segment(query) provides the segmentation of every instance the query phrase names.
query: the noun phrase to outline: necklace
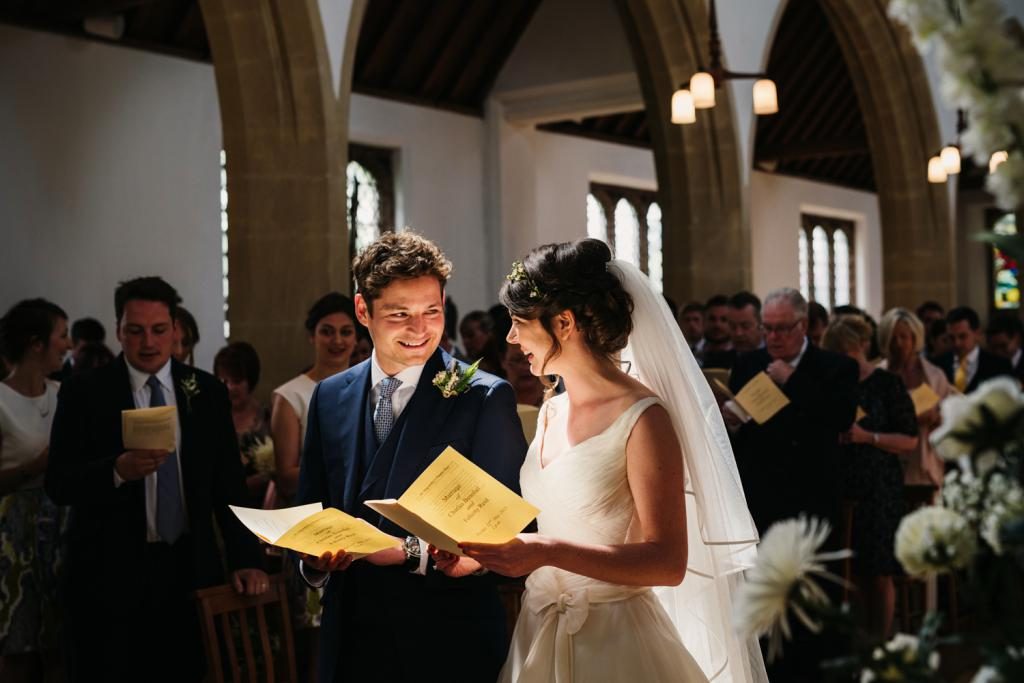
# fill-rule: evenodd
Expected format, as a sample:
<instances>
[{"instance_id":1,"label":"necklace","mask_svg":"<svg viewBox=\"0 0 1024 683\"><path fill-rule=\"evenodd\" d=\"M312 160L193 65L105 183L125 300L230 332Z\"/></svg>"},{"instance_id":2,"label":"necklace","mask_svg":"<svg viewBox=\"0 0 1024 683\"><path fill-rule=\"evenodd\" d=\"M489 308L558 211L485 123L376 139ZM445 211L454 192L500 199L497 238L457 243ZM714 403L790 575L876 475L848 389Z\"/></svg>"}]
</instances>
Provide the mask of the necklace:
<instances>
[{"instance_id":1,"label":"necklace","mask_svg":"<svg viewBox=\"0 0 1024 683\"><path fill-rule=\"evenodd\" d=\"M44 391L45 392L41 395L30 399L42 419L48 417L51 411L49 397L48 393Z\"/></svg>"}]
</instances>

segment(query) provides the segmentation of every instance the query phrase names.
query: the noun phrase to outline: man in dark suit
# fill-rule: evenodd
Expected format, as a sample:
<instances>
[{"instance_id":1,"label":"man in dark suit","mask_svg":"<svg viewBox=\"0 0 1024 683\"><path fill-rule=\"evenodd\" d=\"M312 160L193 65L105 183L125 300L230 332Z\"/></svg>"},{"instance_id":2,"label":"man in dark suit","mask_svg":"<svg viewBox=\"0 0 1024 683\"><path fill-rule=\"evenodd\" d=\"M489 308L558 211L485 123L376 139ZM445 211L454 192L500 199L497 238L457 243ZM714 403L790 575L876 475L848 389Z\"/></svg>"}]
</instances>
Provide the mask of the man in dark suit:
<instances>
[{"instance_id":1,"label":"man in dark suit","mask_svg":"<svg viewBox=\"0 0 1024 683\"><path fill-rule=\"evenodd\" d=\"M454 579L430 568L423 542L363 505L367 499L397 498L449 444L514 491L519 491L518 476L527 447L509 383L479 371L466 392L446 399L432 383L437 373L451 367L452 358L438 348L444 325L444 289L451 267L438 248L422 237L408 232L383 236L355 259L353 270L357 284L356 315L374 340L372 358L319 384L312 398L300 474L298 504L319 502L364 519L400 540L403 547L382 551L355 562L342 549L319 558L304 558L301 570L313 586L326 584L321 636L320 681L418 681L432 679L431 668L444 661L458 681L495 681L508 648L505 618L493 574ZM462 558L468 575L474 561Z\"/></svg>"},{"instance_id":2,"label":"man in dark suit","mask_svg":"<svg viewBox=\"0 0 1024 683\"><path fill-rule=\"evenodd\" d=\"M105 340L105 330L102 324L94 318L88 317L76 320L71 326L70 331L72 346L71 352L64 362L60 371L53 374L50 379L62 382L71 377L74 367L79 362L79 355L84 347L90 344L103 344Z\"/></svg>"},{"instance_id":3,"label":"man in dark suit","mask_svg":"<svg viewBox=\"0 0 1024 683\"><path fill-rule=\"evenodd\" d=\"M180 299L174 289L158 277L144 277L121 283L115 294L117 335L124 352L110 365L71 378L61 386L52 432L45 490L56 503L70 506L65 604L72 681L198 681L202 678L203 660L198 620L191 591L223 582L222 565L212 518L216 514L236 590L252 595L266 591L269 581L262 569L258 542L232 516L227 504L246 504L246 490L226 390L212 375L172 361L173 312ZM122 440L121 411L160 405L177 406L176 451L126 450Z\"/></svg>"},{"instance_id":4,"label":"man in dark suit","mask_svg":"<svg viewBox=\"0 0 1024 683\"><path fill-rule=\"evenodd\" d=\"M1010 361L1013 375L1020 381L1024 381L1024 349L1022 345L1024 341L1024 326L1017 312L1005 312L994 315L986 328L986 334L987 350Z\"/></svg>"},{"instance_id":5,"label":"man in dark suit","mask_svg":"<svg viewBox=\"0 0 1024 683\"><path fill-rule=\"evenodd\" d=\"M839 436L853 424L857 403L858 366L852 359L826 351L810 343L807 337L807 303L797 290L785 288L771 292L765 299L762 316L767 348L740 355L730 377L730 389L736 393L760 372L766 372L788 398L789 404L761 426L751 419L741 426L728 409L723 412L734 436L734 450L749 508L761 535L775 522L804 514L829 520L833 533L830 545L835 545L839 524L841 493ZM839 644L820 641L798 626L793 642L786 645L784 658L769 666L769 679L784 681L819 681L823 677L818 665L821 659L838 653Z\"/></svg>"},{"instance_id":6,"label":"man in dark suit","mask_svg":"<svg viewBox=\"0 0 1024 683\"><path fill-rule=\"evenodd\" d=\"M729 299L723 295L715 295L710 298L705 305L705 316L703 332L702 361L702 368L718 368L729 369L733 366L736 356L736 351L733 347L731 335Z\"/></svg>"},{"instance_id":7,"label":"man in dark suit","mask_svg":"<svg viewBox=\"0 0 1024 683\"><path fill-rule=\"evenodd\" d=\"M962 306L950 310L946 318L949 333L953 341L953 351L936 358L934 363L941 367L954 387L962 393L969 393L975 390L982 382L1000 375L1013 376L1012 368L1009 360L982 349L979 344L980 322L978 314L970 307Z\"/></svg>"}]
</instances>

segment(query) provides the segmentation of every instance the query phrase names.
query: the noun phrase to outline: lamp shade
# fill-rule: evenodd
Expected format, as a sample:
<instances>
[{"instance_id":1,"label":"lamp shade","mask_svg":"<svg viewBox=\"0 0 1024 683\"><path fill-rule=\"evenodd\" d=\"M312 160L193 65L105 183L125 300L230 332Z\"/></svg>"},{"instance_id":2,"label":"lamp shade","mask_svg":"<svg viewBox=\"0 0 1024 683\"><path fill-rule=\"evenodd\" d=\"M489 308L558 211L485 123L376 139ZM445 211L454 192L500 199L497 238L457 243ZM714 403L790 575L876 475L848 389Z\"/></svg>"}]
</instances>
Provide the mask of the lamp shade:
<instances>
[{"instance_id":1,"label":"lamp shade","mask_svg":"<svg viewBox=\"0 0 1024 683\"><path fill-rule=\"evenodd\" d=\"M777 91L775 83L769 79L758 79L753 85L753 103L754 113L758 115L768 115L778 113L778 106Z\"/></svg>"},{"instance_id":2,"label":"lamp shade","mask_svg":"<svg viewBox=\"0 0 1024 683\"><path fill-rule=\"evenodd\" d=\"M948 176L940 156L932 156L928 162L928 182L933 183L942 183L946 182Z\"/></svg>"},{"instance_id":3,"label":"lamp shade","mask_svg":"<svg viewBox=\"0 0 1024 683\"><path fill-rule=\"evenodd\" d=\"M691 124L696 122L696 117L694 103L694 98L689 90L681 88L675 91L672 97L671 106L672 113L671 118L672 123L677 124Z\"/></svg>"},{"instance_id":4,"label":"lamp shade","mask_svg":"<svg viewBox=\"0 0 1024 683\"><path fill-rule=\"evenodd\" d=\"M711 74L706 72L698 72L691 77L690 84L690 91L692 95L695 108L700 109L711 108L715 106L715 81Z\"/></svg>"},{"instance_id":5,"label":"lamp shade","mask_svg":"<svg viewBox=\"0 0 1024 683\"><path fill-rule=\"evenodd\" d=\"M940 155L942 163L947 175L955 175L960 173L961 169L961 159L958 147L954 145L948 145L941 150Z\"/></svg>"},{"instance_id":6,"label":"lamp shade","mask_svg":"<svg viewBox=\"0 0 1024 683\"><path fill-rule=\"evenodd\" d=\"M1008 155L1007 151L996 151L991 156L989 162L989 173L995 173L997 168L1004 162L1008 160Z\"/></svg>"}]
</instances>

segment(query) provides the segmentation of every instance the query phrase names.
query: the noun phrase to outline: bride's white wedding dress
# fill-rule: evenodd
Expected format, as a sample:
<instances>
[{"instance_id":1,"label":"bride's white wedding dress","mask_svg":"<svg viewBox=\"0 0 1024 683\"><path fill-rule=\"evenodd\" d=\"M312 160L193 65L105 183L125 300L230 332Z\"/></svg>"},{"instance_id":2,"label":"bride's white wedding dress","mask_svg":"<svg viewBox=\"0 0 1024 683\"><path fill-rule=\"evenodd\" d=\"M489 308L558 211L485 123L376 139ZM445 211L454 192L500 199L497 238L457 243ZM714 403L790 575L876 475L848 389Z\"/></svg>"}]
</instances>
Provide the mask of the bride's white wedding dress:
<instances>
[{"instance_id":1,"label":"bride's white wedding dress","mask_svg":"<svg viewBox=\"0 0 1024 683\"><path fill-rule=\"evenodd\" d=\"M539 569L528 577L521 612L501 680L510 682L631 681L707 681L703 671L685 648L671 620L651 588L614 585L547 566ZM545 435L550 443L552 432L564 435L568 408L567 394L550 399L541 411L537 435L531 445L521 471L522 495L542 510L537 520L539 533L578 543L613 545L639 541L634 503L626 476L626 444L633 427L644 411L661 401L655 397L639 400L623 413L603 432L572 447L565 446L556 458L544 453Z\"/></svg>"}]
</instances>

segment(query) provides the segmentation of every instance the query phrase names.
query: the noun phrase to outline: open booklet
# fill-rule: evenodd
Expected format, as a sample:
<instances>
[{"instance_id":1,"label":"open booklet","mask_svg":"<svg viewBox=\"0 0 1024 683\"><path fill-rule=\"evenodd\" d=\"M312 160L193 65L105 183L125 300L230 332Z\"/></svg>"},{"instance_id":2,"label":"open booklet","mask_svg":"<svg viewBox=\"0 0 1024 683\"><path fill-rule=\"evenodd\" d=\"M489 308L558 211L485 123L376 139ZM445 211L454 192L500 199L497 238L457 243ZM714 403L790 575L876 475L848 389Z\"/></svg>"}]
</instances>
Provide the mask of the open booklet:
<instances>
[{"instance_id":1,"label":"open booklet","mask_svg":"<svg viewBox=\"0 0 1024 683\"><path fill-rule=\"evenodd\" d=\"M789 400L767 373L762 371L753 377L738 393L734 394L717 378L713 380L719 391L730 398L723 405L735 414L744 422L752 419L759 425L767 422L788 404Z\"/></svg>"},{"instance_id":2,"label":"open booklet","mask_svg":"<svg viewBox=\"0 0 1024 683\"><path fill-rule=\"evenodd\" d=\"M399 526L438 548L457 555L463 554L458 547L458 542L503 543L510 541L537 516L539 510L449 446L410 486L398 499L368 500L365 504Z\"/></svg>"},{"instance_id":3,"label":"open booklet","mask_svg":"<svg viewBox=\"0 0 1024 683\"><path fill-rule=\"evenodd\" d=\"M273 510L266 510L232 506L228 506L242 523L259 538L268 544L319 557L325 552L334 552L343 549L357 559L384 549L397 547L401 544L397 539L382 532L364 520L353 517L335 508L323 509L319 502L295 507Z\"/></svg>"},{"instance_id":4,"label":"open booklet","mask_svg":"<svg viewBox=\"0 0 1024 683\"><path fill-rule=\"evenodd\" d=\"M177 412L175 406L161 406L128 410L122 410L122 438L124 447L129 450L146 449L172 451L176 449L176 430Z\"/></svg>"}]
</instances>

